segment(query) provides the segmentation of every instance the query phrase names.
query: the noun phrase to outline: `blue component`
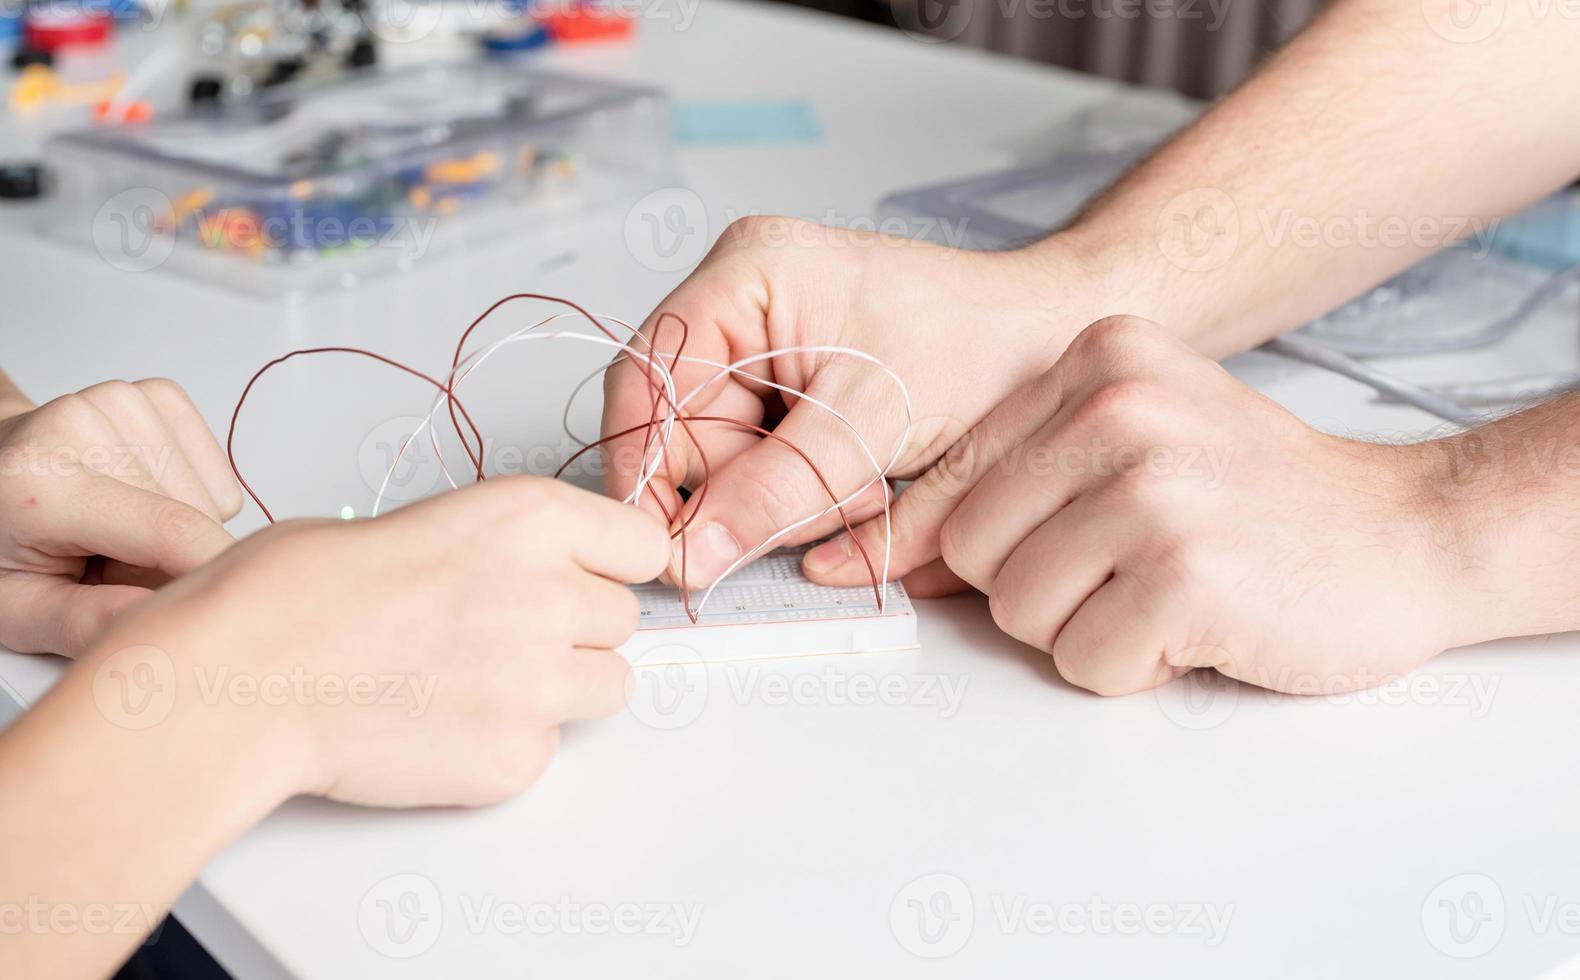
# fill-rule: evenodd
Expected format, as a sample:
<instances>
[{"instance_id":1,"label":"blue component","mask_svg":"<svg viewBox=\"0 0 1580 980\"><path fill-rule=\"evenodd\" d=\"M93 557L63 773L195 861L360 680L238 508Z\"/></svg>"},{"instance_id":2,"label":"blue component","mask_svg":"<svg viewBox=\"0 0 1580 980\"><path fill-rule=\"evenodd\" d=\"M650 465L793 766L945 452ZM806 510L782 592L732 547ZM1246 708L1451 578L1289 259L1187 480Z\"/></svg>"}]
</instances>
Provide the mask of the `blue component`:
<instances>
[{"instance_id":1,"label":"blue component","mask_svg":"<svg viewBox=\"0 0 1580 980\"><path fill-rule=\"evenodd\" d=\"M263 203L256 208L261 232L270 247L286 252L309 251L370 244L397 227L399 219L386 212L366 209L360 202L348 200Z\"/></svg>"},{"instance_id":2,"label":"blue component","mask_svg":"<svg viewBox=\"0 0 1580 980\"><path fill-rule=\"evenodd\" d=\"M551 36L543 26L534 23L529 25L514 26L506 29L497 29L484 35L481 42L483 49L487 52L495 54L513 54L535 49L548 44Z\"/></svg>"},{"instance_id":3,"label":"blue component","mask_svg":"<svg viewBox=\"0 0 1580 980\"><path fill-rule=\"evenodd\" d=\"M1580 262L1580 198L1575 191L1568 191L1547 200L1525 211L1502 220L1491 233L1492 249L1497 252L1523 262L1555 270L1567 268Z\"/></svg>"},{"instance_id":4,"label":"blue component","mask_svg":"<svg viewBox=\"0 0 1580 980\"><path fill-rule=\"evenodd\" d=\"M20 6L8 4L0 7L0 43L13 42L21 36L22 30L22 19L20 13Z\"/></svg>"},{"instance_id":5,"label":"blue component","mask_svg":"<svg viewBox=\"0 0 1580 980\"><path fill-rule=\"evenodd\" d=\"M813 144L821 142L823 133L813 107L805 100L686 102L676 103L671 110L672 126L677 142L694 145L750 145Z\"/></svg>"}]
</instances>

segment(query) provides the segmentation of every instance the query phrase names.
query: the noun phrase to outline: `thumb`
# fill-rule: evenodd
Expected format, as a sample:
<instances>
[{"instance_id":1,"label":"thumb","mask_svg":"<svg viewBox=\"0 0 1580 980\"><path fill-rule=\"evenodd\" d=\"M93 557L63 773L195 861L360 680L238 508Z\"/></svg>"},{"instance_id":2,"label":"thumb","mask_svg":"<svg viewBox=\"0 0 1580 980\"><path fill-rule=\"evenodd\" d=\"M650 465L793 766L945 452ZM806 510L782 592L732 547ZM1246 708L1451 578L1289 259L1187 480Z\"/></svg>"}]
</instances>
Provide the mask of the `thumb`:
<instances>
[{"instance_id":1,"label":"thumb","mask_svg":"<svg viewBox=\"0 0 1580 980\"><path fill-rule=\"evenodd\" d=\"M822 537L848 520L852 526L881 511L889 487L849 429L821 409L802 398L773 432L762 438L715 470L690 500L679 521L687 530L676 542L670 577L694 589L711 584L742 558L771 541L773 547L800 544ZM881 438L869 443L880 467L887 459L888 443ZM861 488L863 493L844 507L845 519L829 508ZM704 417L692 420L698 425L744 425L723 420Z\"/></svg>"},{"instance_id":2,"label":"thumb","mask_svg":"<svg viewBox=\"0 0 1580 980\"><path fill-rule=\"evenodd\" d=\"M867 574L862 562L849 560L864 551L879 561L888 547L890 578L900 578L927 567L941 557L941 534L944 524L986 474L1018 455L1025 440L1046 422L1048 408L1058 401L1059 378L1051 371L1016 390L940 457L938 461L897 498L886 523L880 515L855 529L854 535L842 534L808 552L802 564L807 575L818 583L833 586L860 585ZM920 579L943 592L951 590L954 583L930 570Z\"/></svg>"},{"instance_id":3,"label":"thumb","mask_svg":"<svg viewBox=\"0 0 1580 980\"><path fill-rule=\"evenodd\" d=\"M0 580L0 642L12 650L25 653L52 653L73 658L80 656L104 633L112 619L123 610L151 596L151 591L138 587L119 585L82 585L58 576L33 573L6 573Z\"/></svg>"}]
</instances>

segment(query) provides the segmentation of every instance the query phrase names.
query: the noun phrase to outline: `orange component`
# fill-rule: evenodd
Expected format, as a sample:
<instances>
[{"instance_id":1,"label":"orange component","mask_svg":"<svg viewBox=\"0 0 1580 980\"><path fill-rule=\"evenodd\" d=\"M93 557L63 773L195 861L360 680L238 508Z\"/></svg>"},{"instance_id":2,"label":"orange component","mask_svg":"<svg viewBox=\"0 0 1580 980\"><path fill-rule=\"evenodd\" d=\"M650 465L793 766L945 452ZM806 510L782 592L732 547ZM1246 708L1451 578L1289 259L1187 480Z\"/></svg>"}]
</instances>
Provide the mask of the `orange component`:
<instances>
[{"instance_id":1,"label":"orange component","mask_svg":"<svg viewBox=\"0 0 1580 980\"><path fill-rule=\"evenodd\" d=\"M267 244L263 239L257 214L249 208L226 208L200 218L199 233L201 243L210 248L230 247L254 255L264 250Z\"/></svg>"},{"instance_id":2,"label":"orange component","mask_svg":"<svg viewBox=\"0 0 1580 980\"><path fill-rule=\"evenodd\" d=\"M544 22L554 40L561 43L569 43L625 39L633 33L635 18L627 15L583 8L551 14L544 18Z\"/></svg>"},{"instance_id":3,"label":"orange component","mask_svg":"<svg viewBox=\"0 0 1580 980\"><path fill-rule=\"evenodd\" d=\"M497 174L500 169L500 160L497 154L484 151L473 156L442 161L430 164L424 170L424 179L430 183L456 185L469 184Z\"/></svg>"},{"instance_id":4,"label":"orange component","mask_svg":"<svg viewBox=\"0 0 1580 980\"><path fill-rule=\"evenodd\" d=\"M99 102L94 109L94 120L103 123L111 123L134 124L146 122L152 117L152 108L148 102L136 100L121 105L112 117L112 108L116 108L113 99L106 99Z\"/></svg>"}]
</instances>

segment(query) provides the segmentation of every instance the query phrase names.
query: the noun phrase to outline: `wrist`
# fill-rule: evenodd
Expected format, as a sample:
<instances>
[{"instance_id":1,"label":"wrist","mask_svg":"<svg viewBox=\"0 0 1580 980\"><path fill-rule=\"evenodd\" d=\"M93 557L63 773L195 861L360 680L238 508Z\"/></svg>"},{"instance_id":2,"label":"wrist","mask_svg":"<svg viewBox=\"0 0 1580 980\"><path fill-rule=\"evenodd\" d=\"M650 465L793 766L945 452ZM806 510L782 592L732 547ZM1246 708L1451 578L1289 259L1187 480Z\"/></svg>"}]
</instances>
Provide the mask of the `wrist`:
<instances>
[{"instance_id":1,"label":"wrist","mask_svg":"<svg viewBox=\"0 0 1580 980\"><path fill-rule=\"evenodd\" d=\"M139 615L114 629L72 668L60 685L85 729L122 745L122 751L157 756L171 766L223 816L222 824L238 834L287 799L309 788L313 747L306 733L302 709L287 698L269 696L263 676L249 667L244 642L232 642L230 632L200 629L200 619L184 630L147 628L163 618Z\"/></svg>"},{"instance_id":2,"label":"wrist","mask_svg":"<svg viewBox=\"0 0 1580 980\"><path fill-rule=\"evenodd\" d=\"M1205 321L1203 304L1196 301L1197 281L1206 282L1209 277L1200 273L1188 275L1169 261L1161 249L1151 246L1152 236L1141 234L1115 235L1103 223L1080 223L1015 252L1041 271L1046 290L1067 298L1082 313L1077 332L1094 321L1113 315L1137 316L1154 322L1203 352L1216 356L1230 351L1214 352L1202 326Z\"/></svg>"},{"instance_id":3,"label":"wrist","mask_svg":"<svg viewBox=\"0 0 1580 980\"><path fill-rule=\"evenodd\" d=\"M1100 253L1074 237L1060 233L1017 250L985 254L994 271L986 277L985 294L994 296L1009 320L1024 332L1028 342L1022 345L1027 356L1040 357L1038 368L1050 368L1077 334L1093 323L1108 316L1124 313L1146 316L1147 303L1131 307L1129 296L1118 284L1123 273L1112 255Z\"/></svg>"},{"instance_id":4,"label":"wrist","mask_svg":"<svg viewBox=\"0 0 1580 980\"><path fill-rule=\"evenodd\" d=\"M1535 591L1522 584L1542 548L1541 541L1529 540L1534 512L1520 499L1529 487L1508 471L1516 458L1502 440L1499 427L1492 425L1439 439L1398 448L1407 461L1412 489L1411 497L1427 531L1430 563L1442 594L1446 629L1445 648L1469 645L1500 637L1529 634L1557 627L1541 622L1551 609L1534 610L1531 604L1544 605Z\"/></svg>"},{"instance_id":5,"label":"wrist","mask_svg":"<svg viewBox=\"0 0 1580 980\"><path fill-rule=\"evenodd\" d=\"M1240 244L1233 204L1222 196L1184 194L1155 210L1129 203L1109 202L1078 218L1067 228L1029 247L1024 251L1077 269L1084 282L1089 304L1095 306L1093 320L1112 315L1131 315L1153 321L1204 354L1216 358L1235 353L1247 345L1222 331L1221 311Z\"/></svg>"}]
</instances>

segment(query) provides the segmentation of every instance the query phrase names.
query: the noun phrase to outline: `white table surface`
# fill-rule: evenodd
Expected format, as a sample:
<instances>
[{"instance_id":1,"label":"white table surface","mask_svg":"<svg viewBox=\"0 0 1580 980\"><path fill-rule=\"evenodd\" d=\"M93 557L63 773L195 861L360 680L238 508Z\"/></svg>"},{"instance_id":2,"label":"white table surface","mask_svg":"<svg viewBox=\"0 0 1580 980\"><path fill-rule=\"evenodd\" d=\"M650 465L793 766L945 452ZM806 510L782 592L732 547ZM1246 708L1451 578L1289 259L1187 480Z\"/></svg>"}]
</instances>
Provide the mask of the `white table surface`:
<instances>
[{"instance_id":1,"label":"white table surface","mask_svg":"<svg viewBox=\"0 0 1580 980\"><path fill-rule=\"evenodd\" d=\"M616 976L822 976L1531 977L1579 952L1580 861L1571 848L1580 788L1563 761L1580 735L1580 658L1573 635L1499 643L1445 655L1384 695L1298 701L1224 683L1187 683L1121 700L1100 700L1061 683L1046 658L997 634L978 597L920 603L920 652L770 663L684 675L674 728L632 714L566 731L562 753L539 785L518 801L482 811L373 812L308 800L293 801L216 859L178 905L178 914L239 978ZM649 22L635 46L552 55L558 64L665 85L676 98L809 98L827 134L822 146L683 149L681 169L708 206L711 237L728 214L757 210L859 222L889 190L1010 165L1059 119L1111 90L1100 82L789 9L705 0L687 32ZM463 322L498 294L539 287L636 320L680 278L646 270L624 248L619 214L426 264L413 275L292 308L259 303L159 273L131 274L26 234L26 209L0 211L0 362L37 398L113 377L174 376L221 432L243 381L266 358L299 345L355 343L438 369ZM321 361L278 374L260 390L242 429L242 461L279 514L329 514L372 497L356 462L370 432L426 403L426 392L369 364ZM585 353L535 344L499 358L468 401L497 439L522 446L557 445L559 385ZM1431 427L1413 410L1373 405L1365 389L1325 375L1240 360L1235 368L1318 426L1393 439ZM1571 304L1494 352L1399 366L1417 377L1512 374L1576 361ZM33 701L61 672L60 661L0 653L0 685L17 701ZM579 926L649 905L699 915L693 934L667 916L651 931ZM408 942L387 928L381 899L422 915ZM916 933L916 907L953 913L933 945ZM1447 902L1479 915L1480 931L1451 933ZM850 679L867 676L905 703L851 693ZM538 263L569 250L577 261L544 274ZM251 507L232 526L239 535L262 523ZM1116 923L1091 912L1096 904L1124 910Z\"/></svg>"}]
</instances>

